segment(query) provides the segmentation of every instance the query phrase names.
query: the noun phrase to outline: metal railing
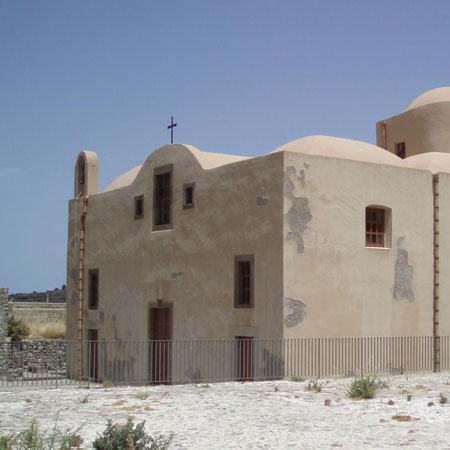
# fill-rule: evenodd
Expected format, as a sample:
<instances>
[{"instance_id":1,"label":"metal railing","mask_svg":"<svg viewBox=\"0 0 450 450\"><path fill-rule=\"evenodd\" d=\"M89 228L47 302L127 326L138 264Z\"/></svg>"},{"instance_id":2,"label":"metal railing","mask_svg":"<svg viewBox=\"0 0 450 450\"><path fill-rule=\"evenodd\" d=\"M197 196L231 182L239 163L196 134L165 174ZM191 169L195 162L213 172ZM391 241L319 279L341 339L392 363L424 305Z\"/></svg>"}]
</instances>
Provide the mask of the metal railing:
<instances>
[{"instance_id":1,"label":"metal railing","mask_svg":"<svg viewBox=\"0 0 450 450\"><path fill-rule=\"evenodd\" d=\"M305 338L289 339L252 339L153 341L86 341L82 342L58 341L31 341L0 343L0 385L7 386L46 384L53 385L75 383L98 382L118 384L187 383L231 381L271 380L295 377L314 377L355 376L374 374L393 374L417 372L429 372L433 370L433 337L420 337ZM450 336L440 337L440 370L450 370Z\"/></svg>"}]
</instances>

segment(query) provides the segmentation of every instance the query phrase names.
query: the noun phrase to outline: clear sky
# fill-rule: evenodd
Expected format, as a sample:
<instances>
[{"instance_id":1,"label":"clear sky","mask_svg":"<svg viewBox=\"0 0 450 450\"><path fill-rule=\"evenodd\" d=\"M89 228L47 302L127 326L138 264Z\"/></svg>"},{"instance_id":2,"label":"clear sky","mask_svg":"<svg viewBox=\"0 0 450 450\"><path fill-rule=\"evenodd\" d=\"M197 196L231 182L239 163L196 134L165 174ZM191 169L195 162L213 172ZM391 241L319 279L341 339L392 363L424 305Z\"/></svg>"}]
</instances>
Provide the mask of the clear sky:
<instances>
[{"instance_id":1,"label":"clear sky","mask_svg":"<svg viewBox=\"0 0 450 450\"><path fill-rule=\"evenodd\" d=\"M98 152L101 190L122 173L143 162L151 152L171 139L167 127L172 114L176 120L175 141L194 145L202 150L247 155L263 155L288 141L311 134L324 134L375 142L375 122L401 112L418 95L432 88L450 85L450 1L370 1L361 0L317 1L213 0L205 1L23 0L0 0L0 206L1 231L0 286L9 287L11 293L52 289L66 283L67 202L73 195L73 169L78 152L84 148Z\"/></svg>"}]
</instances>

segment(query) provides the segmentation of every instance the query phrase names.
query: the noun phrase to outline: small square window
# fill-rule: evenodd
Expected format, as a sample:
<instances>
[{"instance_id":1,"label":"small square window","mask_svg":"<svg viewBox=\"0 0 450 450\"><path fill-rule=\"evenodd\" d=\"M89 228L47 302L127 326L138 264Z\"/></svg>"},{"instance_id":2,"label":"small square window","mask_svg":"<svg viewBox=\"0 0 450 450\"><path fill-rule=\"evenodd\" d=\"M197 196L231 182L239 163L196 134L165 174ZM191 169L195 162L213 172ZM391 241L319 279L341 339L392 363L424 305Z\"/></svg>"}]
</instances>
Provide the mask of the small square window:
<instances>
[{"instance_id":1,"label":"small square window","mask_svg":"<svg viewBox=\"0 0 450 450\"><path fill-rule=\"evenodd\" d=\"M243 256L235 256L235 308L253 308L254 286L254 277L253 273L254 269L254 259L253 255L247 255Z\"/></svg>"},{"instance_id":2,"label":"small square window","mask_svg":"<svg viewBox=\"0 0 450 450\"><path fill-rule=\"evenodd\" d=\"M134 198L134 213L135 219L140 219L144 217L144 196L142 195Z\"/></svg>"},{"instance_id":3,"label":"small square window","mask_svg":"<svg viewBox=\"0 0 450 450\"><path fill-rule=\"evenodd\" d=\"M99 299L99 273L98 269L88 270L88 309L98 309Z\"/></svg>"},{"instance_id":4,"label":"small square window","mask_svg":"<svg viewBox=\"0 0 450 450\"><path fill-rule=\"evenodd\" d=\"M186 209L193 208L195 203L195 183L191 182L193 183L185 183L183 187L183 208Z\"/></svg>"},{"instance_id":5,"label":"small square window","mask_svg":"<svg viewBox=\"0 0 450 450\"><path fill-rule=\"evenodd\" d=\"M396 144L396 155L401 158L404 159L406 158L406 144L405 142L401 142Z\"/></svg>"}]
</instances>

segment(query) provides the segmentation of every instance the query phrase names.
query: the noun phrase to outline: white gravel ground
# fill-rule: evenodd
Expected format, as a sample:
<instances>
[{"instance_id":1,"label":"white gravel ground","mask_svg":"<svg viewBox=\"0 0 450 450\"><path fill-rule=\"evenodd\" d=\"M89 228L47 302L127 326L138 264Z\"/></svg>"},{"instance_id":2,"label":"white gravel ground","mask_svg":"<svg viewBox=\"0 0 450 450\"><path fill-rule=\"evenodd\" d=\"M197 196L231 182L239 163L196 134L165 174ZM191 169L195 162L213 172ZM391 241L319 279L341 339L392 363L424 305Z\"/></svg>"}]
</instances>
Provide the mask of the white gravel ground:
<instances>
[{"instance_id":1,"label":"white gravel ground","mask_svg":"<svg viewBox=\"0 0 450 450\"><path fill-rule=\"evenodd\" d=\"M329 448L360 449L391 449L402 447L409 449L450 449L450 404L439 404L440 394L450 399L450 373L384 377L388 387L379 391L374 399L357 401L349 399L346 393L351 379L320 380L324 387L320 393L306 391L307 382L286 381L243 383L222 383L207 385L120 387L107 388L91 385L89 389L66 385L62 388L28 387L0 388L0 434L26 429L32 420L37 420L41 428L47 430L53 427L56 419L61 429L81 427L80 433L84 439L84 448L89 448L98 433L102 432L108 418L123 424L130 415L137 422L146 420L146 430L154 434L174 434L171 449L325 449ZM411 421L403 422L392 418L396 415L410 416Z\"/></svg>"}]
</instances>

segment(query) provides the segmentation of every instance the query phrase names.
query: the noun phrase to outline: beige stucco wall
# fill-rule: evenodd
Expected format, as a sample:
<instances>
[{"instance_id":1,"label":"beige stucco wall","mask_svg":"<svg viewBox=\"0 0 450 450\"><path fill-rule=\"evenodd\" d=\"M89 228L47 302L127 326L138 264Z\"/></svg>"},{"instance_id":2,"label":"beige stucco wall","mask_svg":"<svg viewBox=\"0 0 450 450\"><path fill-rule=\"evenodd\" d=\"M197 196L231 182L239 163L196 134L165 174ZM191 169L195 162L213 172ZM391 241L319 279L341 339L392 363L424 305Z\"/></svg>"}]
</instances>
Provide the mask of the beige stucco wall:
<instances>
[{"instance_id":1,"label":"beige stucco wall","mask_svg":"<svg viewBox=\"0 0 450 450\"><path fill-rule=\"evenodd\" d=\"M129 186L89 197L86 231L85 278L89 269L99 268L100 288L99 310L87 311L87 281L85 287L84 329L99 328L99 339L147 339L149 335L149 307L159 300L173 305L173 339L198 339L233 338L238 335L261 337L282 337L282 193L283 159L281 154L268 155L204 171L191 152L180 144L160 148L148 158L133 183ZM173 230L152 231L153 169L167 164L173 164ZM70 201L68 264L68 339L76 339L76 268L78 263L76 238L81 210L81 199ZM255 299L253 309L234 309L234 261L236 255L254 255ZM182 209L182 183L195 181L195 208ZM134 196L144 195L144 219L134 220Z\"/></svg>"},{"instance_id":2,"label":"beige stucco wall","mask_svg":"<svg viewBox=\"0 0 450 450\"><path fill-rule=\"evenodd\" d=\"M426 152L441 152L450 153L450 102L440 102L417 107L409 110L385 120L386 124L386 149L394 153L396 144L402 142L406 142L406 155L407 157ZM382 120L376 124L377 145L384 148L382 132Z\"/></svg>"},{"instance_id":3,"label":"beige stucco wall","mask_svg":"<svg viewBox=\"0 0 450 450\"><path fill-rule=\"evenodd\" d=\"M450 207L450 174L446 173L440 173L439 176L439 262L439 334L442 336L450 336Z\"/></svg>"},{"instance_id":4,"label":"beige stucco wall","mask_svg":"<svg viewBox=\"0 0 450 450\"><path fill-rule=\"evenodd\" d=\"M432 336L433 240L432 174L426 171L287 152L285 156L284 227L284 294L285 298L284 337L424 336ZM370 205L384 206L392 209L392 244L390 249L365 248L365 208ZM395 282L397 261L397 285L402 286L402 273L407 273L409 264L412 268L412 282L413 302L406 298L395 300L392 292ZM399 257L398 243L407 253L407 265ZM293 240L287 238L289 233L296 230L297 237ZM292 199L297 199L297 211Z\"/></svg>"}]
</instances>

